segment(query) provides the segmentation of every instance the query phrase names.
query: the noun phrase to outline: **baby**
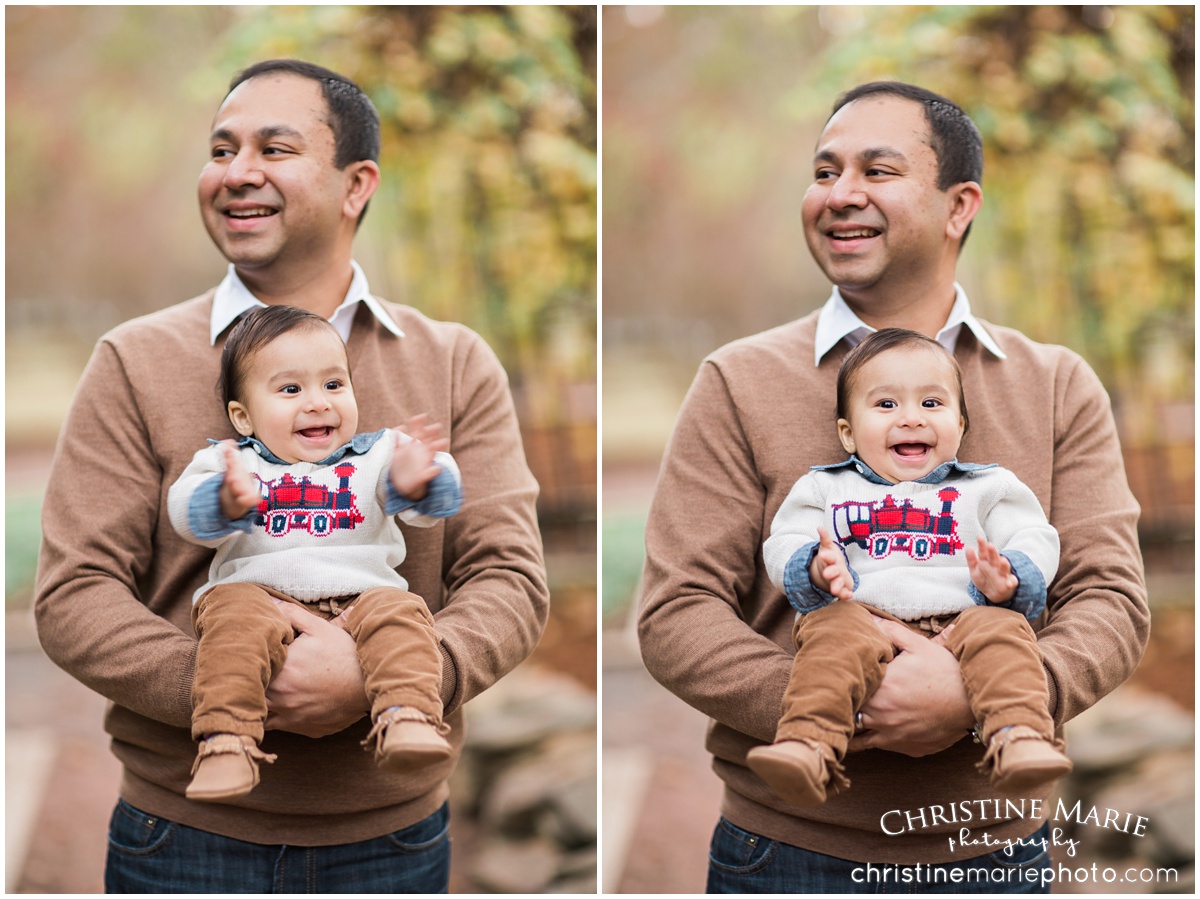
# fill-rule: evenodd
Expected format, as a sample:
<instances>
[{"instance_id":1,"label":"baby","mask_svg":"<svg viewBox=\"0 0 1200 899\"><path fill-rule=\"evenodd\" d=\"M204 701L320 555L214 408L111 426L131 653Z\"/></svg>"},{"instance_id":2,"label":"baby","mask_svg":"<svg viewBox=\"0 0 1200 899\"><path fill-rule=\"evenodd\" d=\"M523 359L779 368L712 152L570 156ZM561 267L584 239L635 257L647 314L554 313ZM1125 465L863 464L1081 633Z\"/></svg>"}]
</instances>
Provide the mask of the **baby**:
<instances>
[{"instance_id":1,"label":"baby","mask_svg":"<svg viewBox=\"0 0 1200 899\"><path fill-rule=\"evenodd\" d=\"M1032 491L1005 468L958 462L956 456L968 423L960 373L953 357L936 341L912 331L889 329L871 334L845 358L838 376L838 434L850 461L815 468L798 480L776 515L763 550L767 572L799 613L792 633L797 651L774 744L750 750L747 765L785 800L799 806L817 806L848 785L841 763L856 727L862 727L861 707L878 687L895 650L871 616L901 621L930 637L951 627L944 644L959 661L966 693L987 751L980 765L1000 793L1021 792L1065 775L1072 768L1054 735L1043 663L1029 621L1041 615L1058 562L1059 540Z\"/></svg>"},{"instance_id":2,"label":"baby","mask_svg":"<svg viewBox=\"0 0 1200 899\"><path fill-rule=\"evenodd\" d=\"M196 593L192 619L199 641L193 690L192 735L201 743L186 796L199 800L225 802L244 796L259 782L258 762L276 760L261 750L267 712L265 690L283 664L294 631L275 603L292 602L328 619L344 612L345 627L355 641L375 724L363 746L375 745L378 765L401 774L451 758L440 698L441 657L430 611L395 570L405 557L405 543L393 516L424 527L456 513L461 503L460 477L440 428L419 416L410 421L411 436L392 430L357 434L358 413L343 340L325 318L294 307L274 306L251 311L231 331L222 354L220 388L230 421L242 440L215 443L199 451L168 493L170 522L187 540L216 549L207 584Z\"/></svg>"}]
</instances>

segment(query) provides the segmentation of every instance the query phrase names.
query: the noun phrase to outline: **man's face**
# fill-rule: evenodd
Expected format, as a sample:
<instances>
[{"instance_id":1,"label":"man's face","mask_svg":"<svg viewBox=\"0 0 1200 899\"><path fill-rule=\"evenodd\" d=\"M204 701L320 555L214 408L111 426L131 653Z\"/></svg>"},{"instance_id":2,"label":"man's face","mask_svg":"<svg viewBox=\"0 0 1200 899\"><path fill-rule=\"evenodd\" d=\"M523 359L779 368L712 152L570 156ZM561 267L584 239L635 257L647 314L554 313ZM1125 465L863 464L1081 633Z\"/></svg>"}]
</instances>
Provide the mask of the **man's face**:
<instances>
[{"instance_id":1,"label":"man's face","mask_svg":"<svg viewBox=\"0 0 1200 899\"><path fill-rule=\"evenodd\" d=\"M946 229L952 206L952 195L937 188L937 157L929 142L929 128L921 104L888 94L860 98L839 110L828 122L818 142L814 163L814 179L803 199L802 214L807 242L814 258L829 279L849 298L870 296L873 291L900 291L927 283L931 271L957 250L957 240L948 245Z\"/></svg>"},{"instance_id":2,"label":"man's face","mask_svg":"<svg viewBox=\"0 0 1200 899\"><path fill-rule=\"evenodd\" d=\"M278 270L293 260L308 262L327 254L345 227L343 205L347 187L347 172L334 168L335 137L327 121L327 107L318 82L286 73L263 75L242 83L230 93L216 114L210 144L210 161L203 167L198 186L201 213L209 235L223 255L242 271Z\"/></svg>"}]
</instances>

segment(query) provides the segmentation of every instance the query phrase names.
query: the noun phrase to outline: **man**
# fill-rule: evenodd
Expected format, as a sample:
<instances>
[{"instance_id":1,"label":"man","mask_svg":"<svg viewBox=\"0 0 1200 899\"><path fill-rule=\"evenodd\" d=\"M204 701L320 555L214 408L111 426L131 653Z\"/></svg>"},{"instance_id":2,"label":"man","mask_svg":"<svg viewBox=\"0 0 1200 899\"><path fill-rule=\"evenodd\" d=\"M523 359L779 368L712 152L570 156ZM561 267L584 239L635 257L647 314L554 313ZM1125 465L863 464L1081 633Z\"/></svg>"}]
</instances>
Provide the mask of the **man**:
<instances>
[{"instance_id":1,"label":"man","mask_svg":"<svg viewBox=\"0 0 1200 899\"><path fill-rule=\"evenodd\" d=\"M360 744L370 730L362 678L348 633L331 621L285 603L280 607L298 633L280 675L270 684L266 750L279 753L252 794L232 804L195 803L183 797L195 748L188 733L196 643L190 620L193 593L204 581L212 553L178 538L166 515L167 490L205 439L235 436L214 393L224 336L241 313L264 304L297 305L330 319L345 341L365 431L396 425L421 412L446 425L466 491L461 513L440 527L404 530L409 553L401 571L434 613L442 660L441 696L456 758L463 740L462 706L530 654L544 626L549 601L534 506L537 488L527 468L504 372L492 352L471 331L374 298L351 254L354 233L378 182L379 122L374 108L356 84L326 69L295 61L269 61L240 73L217 112L198 192L204 226L231 266L223 283L199 298L125 324L100 340L80 384L58 445L46 499L36 609L40 638L50 658L111 701L105 723L125 773L110 832L106 886L110 892L446 892L448 879L447 784L454 760L402 778L381 771Z\"/></svg>"},{"instance_id":2,"label":"man","mask_svg":"<svg viewBox=\"0 0 1200 899\"><path fill-rule=\"evenodd\" d=\"M841 98L819 139L802 212L808 248L835 288L821 312L719 349L704 361L685 401L664 459L646 531L647 559L638 621L643 657L654 677L712 719L707 744L725 788L721 819L713 838L708 887L711 892L852 892L891 884L923 891L1043 889L1045 801L1047 790L1001 804L976 766L984 751L967 736L973 726L956 661L941 644L900 625L880 624L900 652L865 707L845 762L851 788L815 810L788 806L744 766L747 750L773 739L791 664L794 611L766 576L761 547L789 487L811 466L844 460L835 427L835 373L850 347L872 330L899 325L935 337L957 355L972 419L959 458L1007 466L1035 491L1061 537L1062 559L1039 630L1053 718L1059 727L1121 683L1135 668L1148 634L1149 619L1136 528L1138 508L1128 489L1108 398L1088 365L1064 348L1036 345L1017 332L977 321L954 277L958 252L983 198L981 137L971 121L954 103L918 87L888 81L861 86ZM998 841L1032 838L1012 853L992 856Z\"/></svg>"}]
</instances>

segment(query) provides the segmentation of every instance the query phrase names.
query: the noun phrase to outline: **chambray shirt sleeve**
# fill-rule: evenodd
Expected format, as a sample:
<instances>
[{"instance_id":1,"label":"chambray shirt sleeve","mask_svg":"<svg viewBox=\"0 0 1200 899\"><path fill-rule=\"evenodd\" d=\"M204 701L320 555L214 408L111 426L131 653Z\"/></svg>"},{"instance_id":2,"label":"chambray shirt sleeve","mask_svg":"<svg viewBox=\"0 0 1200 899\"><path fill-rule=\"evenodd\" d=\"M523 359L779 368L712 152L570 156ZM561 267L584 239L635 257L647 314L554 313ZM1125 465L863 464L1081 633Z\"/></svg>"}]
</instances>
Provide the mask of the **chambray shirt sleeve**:
<instances>
[{"instance_id":1,"label":"chambray shirt sleeve","mask_svg":"<svg viewBox=\"0 0 1200 899\"><path fill-rule=\"evenodd\" d=\"M461 474L452 456L443 452L437 452L434 460L441 470L427 486L426 496L419 500L413 500L398 493L392 484L390 478L386 478L384 511L390 515L399 514L402 521L413 525L427 527L454 515L460 510L462 503Z\"/></svg>"},{"instance_id":2,"label":"chambray shirt sleeve","mask_svg":"<svg viewBox=\"0 0 1200 899\"><path fill-rule=\"evenodd\" d=\"M969 591L972 601L978 605L993 605L1018 612L1031 621L1039 617L1045 608L1048 592L1048 585L1041 571L1026 554L1018 550L1009 550L1000 552L1009 562L1019 582L1013 597L1005 604L991 604L973 583L969 583Z\"/></svg>"},{"instance_id":3,"label":"chambray shirt sleeve","mask_svg":"<svg viewBox=\"0 0 1200 899\"><path fill-rule=\"evenodd\" d=\"M218 545L232 534L251 531L253 510L241 519L231 520L221 512L219 492L225 476L222 450L219 445L210 445L197 452L192 461L168 491L168 512L172 524L180 535L191 542L210 547Z\"/></svg>"},{"instance_id":4,"label":"chambray shirt sleeve","mask_svg":"<svg viewBox=\"0 0 1200 899\"><path fill-rule=\"evenodd\" d=\"M1038 618L1045 609L1050 584L1058 568L1060 545L1057 531L1047 520L1039 501L1030 489L1008 469L996 468L985 475L995 485L988 490L990 500L986 507L981 507L981 520L986 538L995 545L1009 562L1019 582L1013 597L1007 603L995 605L1019 612L1030 621ZM987 598L971 583L968 588L972 601L979 605L987 604Z\"/></svg>"},{"instance_id":5,"label":"chambray shirt sleeve","mask_svg":"<svg viewBox=\"0 0 1200 899\"><path fill-rule=\"evenodd\" d=\"M827 517L829 475L810 472L797 480L772 521L771 532L763 547L765 568L771 580L786 596L790 604L802 613L813 611L834 601L834 596L812 585L809 570L812 560L819 547L818 526L823 524L830 529ZM858 585L858 575L851 569L855 589Z\"/></svg>"},{"instance_id":6,"label":"chambray shirt sleeve","mask_svg":"<svg viewBox=\"0 0 1200 899\"><path fill-rule=\"evenodd\" d=\"M834 596L813 584L811 577L811 564L820 546L817 540L803 546L793 554L786 564L783 575L783 590L790 604L800 613L809 613L837 600ZM859 584L859 576L850 565L847 558L847 565L853 580L853 589L857 591Z\"/></svg>"},{"instance_id":7,"label":"chambray shirt sleeve","mask_svg":"<svg viewBox=\"0 0 1200 899\"><path fill-rule=\"evenodd\" d=\"M207 479L200 484L192 495L188 508L189 527L193 535L200 540L211 540L223 538L238 532L249 533L252 528L251 519L254 513L253 509L240 519L229 519L221 509L219 492L224 480L224 474L217 474Z\"/></svg>"}]
</instances>

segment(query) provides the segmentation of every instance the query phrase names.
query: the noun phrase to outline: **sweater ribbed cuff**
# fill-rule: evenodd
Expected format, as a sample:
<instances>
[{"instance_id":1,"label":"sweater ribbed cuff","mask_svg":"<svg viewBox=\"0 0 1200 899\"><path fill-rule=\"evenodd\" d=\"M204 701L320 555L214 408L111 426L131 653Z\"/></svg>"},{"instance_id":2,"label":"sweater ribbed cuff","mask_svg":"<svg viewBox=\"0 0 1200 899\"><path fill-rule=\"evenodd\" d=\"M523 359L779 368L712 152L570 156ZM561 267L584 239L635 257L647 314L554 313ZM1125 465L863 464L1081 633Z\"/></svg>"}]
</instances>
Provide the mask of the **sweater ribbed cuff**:
<instances>
[{"instance_id":1,"label":"sweater ribbed cuff","mask_svg":"<svg viewBox=\"0 0 1200 899\"><path fill-rule=\"evenodd\" d=\"M442 659L442 676L440 688L440 695L445 715L455 710L453 706L456 696L458 684L457 668L453 658L443 643L438 643Z\"/></svg>"}]
</instances>

